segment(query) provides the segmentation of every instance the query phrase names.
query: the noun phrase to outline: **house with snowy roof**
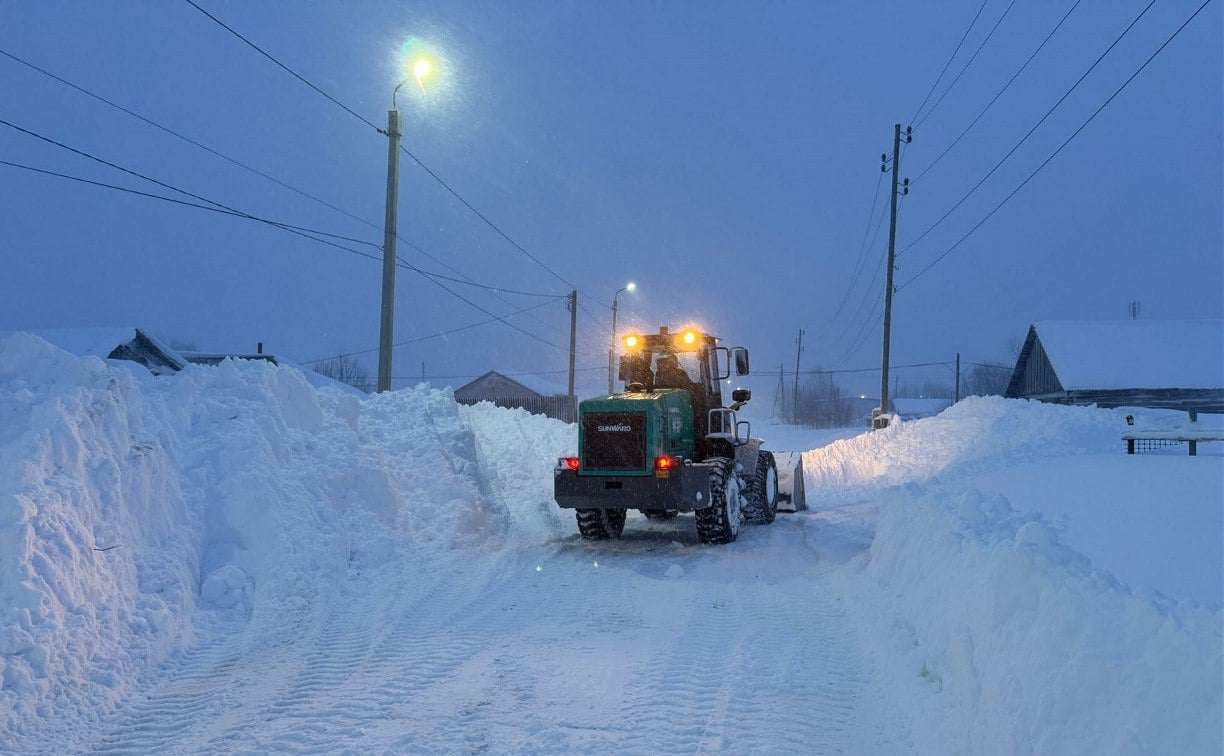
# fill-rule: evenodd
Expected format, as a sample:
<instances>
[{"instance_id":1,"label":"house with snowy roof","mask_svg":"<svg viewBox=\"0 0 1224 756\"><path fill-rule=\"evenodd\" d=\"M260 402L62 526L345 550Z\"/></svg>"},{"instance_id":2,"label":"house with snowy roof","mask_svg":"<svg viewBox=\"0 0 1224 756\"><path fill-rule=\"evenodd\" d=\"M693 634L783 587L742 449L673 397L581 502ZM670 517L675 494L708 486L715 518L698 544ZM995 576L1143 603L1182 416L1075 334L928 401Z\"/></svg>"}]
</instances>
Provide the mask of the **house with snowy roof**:
<instances>
[{"instance_id":1,"label":"house with snowy roof","mask_svg":"<svg viewBox=\"0 0 1224 756\"><path fill-rule=\"evenodd\" d=\"M156 375L173 374L183 369L188 363L181 355L140 328L129 327L96 327L39 329L28 331L55 346L77 356L131 361L140 364Z\"/></svg>"},{"instance_id":2,"label":"house with snowy roof","mask_svg":"<svg viewBox=\"0 0 1224 756\"><path fill-rule=\"evenodd\" d=\"M1031 324L1005 396L1068 404L1095 404L1103 407L1136 406L1224 413L1224 320L1128 320L1120 321L1045 321Z\"/></svg>"},{"instance_id":3,"label":"house with snowy roof","mask_svg":"<svg viewBox=\"0 0 1224 756\"><path fill-rule=\"evenodd\" d=\"M512 376L495 371L490 371L454 390L455 399L459 404L472 405L487 401L504 408L522 408L534 414L540 414L567 422L577 422L576 401L564 391L538 376L517 374Z\"/></svg>"}]
</instances>

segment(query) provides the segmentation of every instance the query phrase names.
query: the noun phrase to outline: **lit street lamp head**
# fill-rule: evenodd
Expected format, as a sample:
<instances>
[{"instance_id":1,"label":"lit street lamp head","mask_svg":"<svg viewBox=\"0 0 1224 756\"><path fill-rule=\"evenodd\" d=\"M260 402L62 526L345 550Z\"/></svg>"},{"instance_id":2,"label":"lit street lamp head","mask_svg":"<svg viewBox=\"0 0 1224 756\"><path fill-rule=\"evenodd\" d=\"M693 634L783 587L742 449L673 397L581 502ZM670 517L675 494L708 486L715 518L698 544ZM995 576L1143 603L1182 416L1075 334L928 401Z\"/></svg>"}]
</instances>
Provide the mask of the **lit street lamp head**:
<instances>
[{"instance_id":1,"label":"lit street lamp head","mask_svg":"<svg viewBox=\"0 0 1224 756\"><path fill-rule=\"evenodd\" d=\"M626 288L629 292L633 292L636 288L636 284L632 282L629 282L626 287Z\"/></svg>"}]
</instances>

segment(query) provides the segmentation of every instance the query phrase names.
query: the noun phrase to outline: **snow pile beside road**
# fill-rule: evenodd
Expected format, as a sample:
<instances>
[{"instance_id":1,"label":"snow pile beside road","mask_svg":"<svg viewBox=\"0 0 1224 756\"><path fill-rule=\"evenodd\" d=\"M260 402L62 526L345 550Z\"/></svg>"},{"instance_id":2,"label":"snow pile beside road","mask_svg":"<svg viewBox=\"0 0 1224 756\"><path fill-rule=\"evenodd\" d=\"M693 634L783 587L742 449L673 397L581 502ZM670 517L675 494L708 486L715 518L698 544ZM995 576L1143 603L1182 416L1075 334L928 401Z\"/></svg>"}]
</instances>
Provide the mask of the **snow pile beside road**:
<instances>
[{"instance_id":1,"label":"snow pile beside road","mask_svg":"<svg viewBox=\"0 0 1224 756\"><path fill-rule=\"evenodd\" d=\"M897 422L885 429L863 434L804 454L804 463L809 506L818 508L844 499L843 493L856 496L893 485L932 482L941 477L952 477L977 471L996 469L1028 461L1120 447L1119 435L1125 426L1124 411L1105 411L1090 407L1071 407L993 397L968 397L935 417L907 422Z\"/></svg>"},{"instance_id":2,"label":"snow pile beside road","mask_svg":"<svg viewBox=\"0 0 1224 756\"><path fill-rule=\"evenodd\" d=\"M906 714L911 731L923 752L1219 753L1222 722L1222 613L1190 602L1176 604L1153 594L1133 591L1092 566L1086 557L1061 543L1056 529L1038 515L1016 513L1005 499L968 492L951 499L933 494L912 499L900 491L883 501L868 561L847 592L882 658L889 694Z\"/></svg>"},{"instance_id":3,"label":"snow pile beside road","mask_svg":"<svg viewBox=\"0 0 1224 756\"><path fill-rule=\"evenodd\" d=\"M553 497L553 469L558 458L576 454L578 441L577 426L518 409L503 409L486 401L472 406L460 406L460 415L471 427L475 435L480 467L488 479L494 497L509 513L513 529L523 537L538 541L574 533L573 515L557 506Z\"/></svg>"},{"instance_id":4,"label":"snow pile beside road","mask_svg":"<svg viewBox=\"0 0 1224 756\"><path fill-rule=\"evenodd\" d=\"M335 390L315 390L296 370L260 362L226 362L215 368L192 367L173 377L155 378L136 365L71 356L26 333L0 340L0 749L19 751L57 731L61 736L103 715L172 652L193 642L192 630L242 632L251 645L290 640L323 618L350 568L366 569L397 558L409 561L505 531L507 516L491 499L476 465L475 437L459 415L451 393L422 388L361 400Z\"/></svg>"},{"instance_id":5,"label":"snow pile beside road","mask_svg":"<svg viewBox=\"0 0 1224 756\"><path fill-rule=\"evenodd\" d=\"M1134 524L1139 510L1175 511L1193 527L1218 527L1220 500L1218 460L1124 457L1119 437L1127 411L1048 405L1026 401L974 398L962 402L934 418L902 423L804 454L811 514L805 517L808 542L827 562L844 564L833 574L873 653L887 696L921 752L1220 753L1224 746L1220 724L1224 719L1224 614L1219 600L1176 602L1149 588L1124 585L1068 541L1062 527L1069 521L1082 537L1109 532L1121 541L1105 554L1115 560L1181 560L1195 569L1219 572L1222 567L1217 535L1194 555L1164 554ZM1131 487L1107 460L1141 464L1165 497ZM1183 537L1173 548L1193 550L1200 541ZM1063 483L1045 487L1033 486L1031 478L1049 478Z\"/></svg>"}]
</instances>

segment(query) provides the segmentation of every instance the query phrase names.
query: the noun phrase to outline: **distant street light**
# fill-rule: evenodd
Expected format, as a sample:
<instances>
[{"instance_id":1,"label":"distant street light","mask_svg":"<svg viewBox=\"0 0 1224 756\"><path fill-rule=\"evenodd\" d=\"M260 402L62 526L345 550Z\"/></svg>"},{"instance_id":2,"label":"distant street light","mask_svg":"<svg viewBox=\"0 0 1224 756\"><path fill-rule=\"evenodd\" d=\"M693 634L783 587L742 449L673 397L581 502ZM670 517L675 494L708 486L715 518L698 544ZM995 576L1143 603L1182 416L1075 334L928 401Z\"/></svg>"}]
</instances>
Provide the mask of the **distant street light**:
<instances>
[{"instance_id":1,"label":"distant street light","mask_svg":"<svg viewBox=\"0 0 1224 756\"><path fill-rule=\"evenodd\" d=\"M630 281L626 286L616 291L613 298L612 307L612 322L611 339L609 351L608 372L608 394L613 393L613 369L614 357L616 346L616 325L618 306L618 297L620 293L626 291L633 292L636 288L636 284Z\"/></svg>"},{"instance_id":2,"label":"distant street light","mask_svg":"<svg viewBox=\"0 0 1224 756\"><path fill-rule=\"evenodd\" d=\"M380 326L379 361L376 390L380 393L391 389L396 253L399 157L399 141L402 134L400 112L397 106L397 96L400 89L409 81L414 78L424 94L424 80L433 70L434 66L429 59L413 52L418 45L417 40L410 40L403 48L405 53L414 54L408 74L393 90L392 107L388 114L388 126L386 132L389 142L383 256L382 294Z\"/></svg>"}]
</instances>

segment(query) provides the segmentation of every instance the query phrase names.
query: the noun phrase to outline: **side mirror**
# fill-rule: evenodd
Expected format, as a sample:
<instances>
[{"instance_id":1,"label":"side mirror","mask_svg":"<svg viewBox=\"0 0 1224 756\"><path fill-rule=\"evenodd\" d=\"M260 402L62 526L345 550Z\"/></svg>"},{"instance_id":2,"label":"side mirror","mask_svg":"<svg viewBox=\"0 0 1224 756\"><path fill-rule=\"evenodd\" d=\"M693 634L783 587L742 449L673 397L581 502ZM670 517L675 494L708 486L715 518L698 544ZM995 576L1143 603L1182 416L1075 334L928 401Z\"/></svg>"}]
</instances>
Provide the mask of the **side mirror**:
<instances>
[{"instance_id":1,"label":"side mirror","mask_svg":"<svg viewBox=\"0 0 1224 756\"><path fill-rule=\"evenodd\" d=\"M749 375L749 354L747 349L742 347L735 347L732 351L737 376Z\"/></svg>"},{"instance_id":2,"label":"side mirror","mask_svg":"<svg viewBox=\"0 0 1224 756\"><path fill-rule=\"evenodd\" d=\"M732 398L733 402L740 403L748 402L751 398L751 389L734 389L732 392Z\"/></svg>"},{"instance_id":3,"label":"side mirror","mask_svg":"<svg viewBox=\"0 0 1224 756\"><path fill-rule=\"evenodd\" d=\"M741 420L736 423L735 428L735 445L742 445L748 442L751 437L751 426L749 421Z\"/></svg>"}]
</instances>

